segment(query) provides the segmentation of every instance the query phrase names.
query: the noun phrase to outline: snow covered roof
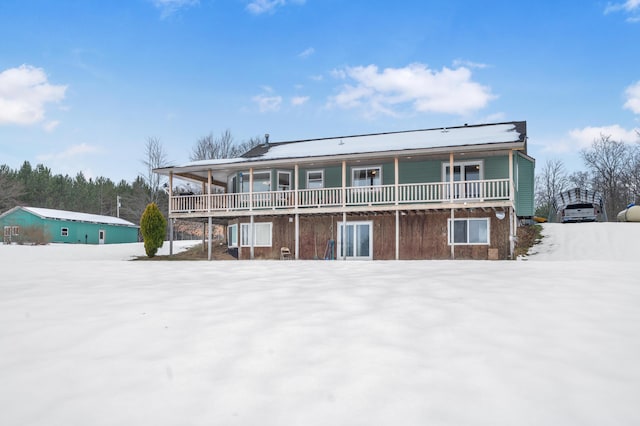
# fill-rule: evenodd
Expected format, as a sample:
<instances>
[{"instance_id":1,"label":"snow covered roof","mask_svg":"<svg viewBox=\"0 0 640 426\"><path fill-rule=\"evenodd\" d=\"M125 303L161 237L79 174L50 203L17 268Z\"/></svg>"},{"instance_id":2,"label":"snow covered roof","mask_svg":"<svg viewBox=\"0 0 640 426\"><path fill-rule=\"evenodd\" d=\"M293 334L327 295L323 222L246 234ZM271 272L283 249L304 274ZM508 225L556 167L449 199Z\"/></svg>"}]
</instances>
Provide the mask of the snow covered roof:
<instances>
[{"instance_id":1,"label":"snow covered roof","mask_svg":"<svg viewBox=\"0 0 640 426\"><path fill-rule=\"evenodd\" d=\"M294 159L310 159L372 155L378 156L400 153L430 153L486 149L520 149L526 153L526 121L471 125L455 127L347 136L283 142L274 142L258 146L238 158L194 161L183 165L159 168L154 171L165 175L176 169L192 172L206 168L220 169L226 166L240 165L260 161L284 161Z\"/></svg>"},{"instance_id":2,"label":"snow covered roof","mask_svg":"<svg viewBox=\"0 0 640 426\"><path fill-rule=\"evenodd\" d=\"M122 226L137 227L134 223L128 221L120 218L109 216L84 213L60 210L43 208L27 207L17 207L43 218L81 222L97 223Z\"/></svg>"},{"instance_id":3,"label":"snow covered roof","mask_svg":"<svg viewBox=\"0 0 640 426\"><path fill-rule=\"evenodd\" d=\"M255 148L244 155L245 158L258 158L263 160L308 157L329 156L352 154L425 149L516 142L524 142L524 122L518 122L489 125L483 125L408 131L363 135L274 143Z\"/></svg>"}]
</instances>

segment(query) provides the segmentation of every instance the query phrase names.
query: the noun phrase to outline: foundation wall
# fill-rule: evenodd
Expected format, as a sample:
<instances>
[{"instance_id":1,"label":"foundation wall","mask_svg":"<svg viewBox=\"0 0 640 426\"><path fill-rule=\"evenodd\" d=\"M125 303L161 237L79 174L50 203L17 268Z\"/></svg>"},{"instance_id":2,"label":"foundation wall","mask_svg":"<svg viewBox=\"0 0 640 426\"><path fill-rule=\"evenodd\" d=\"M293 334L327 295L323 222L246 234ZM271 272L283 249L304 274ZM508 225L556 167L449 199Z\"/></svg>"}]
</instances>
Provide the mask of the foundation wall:
<instances>
[{"instance_id":1,"label":"foundation wall","mask_svg":"<svg viewBox=\"0 0 640 426\"><path fill-rule=\"evenodd\" d=\"M451 217L451 212L404 212L399 216L400 240L399 257L403 260L436 259L451 259L451 246L447 243L448 221ZM321 216L299 216L299 259L335 259L337 255L337 237L338 223L342 221L342 215L325 215ZM455 218L489 218L489 245L456 245L454 249L454 259L489 259L491 249L491 258L509 259L509 217L499 220L492 211L474 210L455 211ZM373 260L395 260L395 242L396 236L395 213L384 214L347 215L347 221L368 221L372 222ZM293 255L295 254L295 216L255 217L254 222L272 222L272 247L254 247L254 259L280 259L280 247L288 247ZM238 259L250 259L250 247L238 247ZM249 223L248 219L243 219L229 223ZM329 241L333 241L333 251L329 250L331 247Z\"/></svg>"}]
</instances>

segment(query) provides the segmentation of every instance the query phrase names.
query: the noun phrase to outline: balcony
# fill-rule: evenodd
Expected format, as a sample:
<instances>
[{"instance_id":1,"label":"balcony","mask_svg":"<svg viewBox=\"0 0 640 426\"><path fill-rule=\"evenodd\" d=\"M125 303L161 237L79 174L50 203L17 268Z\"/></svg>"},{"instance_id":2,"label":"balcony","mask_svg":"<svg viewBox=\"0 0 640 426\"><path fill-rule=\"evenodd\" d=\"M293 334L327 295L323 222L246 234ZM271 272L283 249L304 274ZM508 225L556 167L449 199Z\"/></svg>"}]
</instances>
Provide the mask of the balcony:
<instances>
[{"instance_id":1,"label":"balcony","mask_svg":"<svg viewBox=\"0 0 640 426\"><path fill-rule=\"evenodd\" d=\"M510 200L510 186L509 179L497 179L493 180L475 180L471 181L424 183L354 187L347 187L242 193L187 195L172 195L170 202L170 215L220 216L241 215L251 212L270 211L280 211L284 214L292 210L302 213L311 213L334 212L341 209L358 210L370 210L375 206L377 210L394 209L398 206L422 205L426 208L438 208L438 206L461 203L489 204L498 200L506 201Z\"/></svg>"}]
</instances>

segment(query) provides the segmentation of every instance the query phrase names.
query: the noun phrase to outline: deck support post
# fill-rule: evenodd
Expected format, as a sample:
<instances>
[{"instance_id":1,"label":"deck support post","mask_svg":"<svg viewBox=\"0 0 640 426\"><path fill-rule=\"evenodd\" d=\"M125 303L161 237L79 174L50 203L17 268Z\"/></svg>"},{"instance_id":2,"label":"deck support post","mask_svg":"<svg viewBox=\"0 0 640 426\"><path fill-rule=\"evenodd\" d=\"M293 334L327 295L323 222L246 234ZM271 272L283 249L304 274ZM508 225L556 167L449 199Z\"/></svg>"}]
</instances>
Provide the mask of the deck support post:
<instances>
[{"instance_id":1,"label":"deck support post","mask_svg":"<svg viewBox=\"0 0 640 426\"><path fill-rule=\"evenodd\" d=\"M212 259L212 218L210 215L208 218L208 260L211 261Z\"/></svg>"},{"instance_id":2,"label":"deck support post","mask_svg":"<svg viewBox=\"0 0 640 426\"><path fill-rule=\"evenodd\" d=\"M343 215L342 213L343 218L342 223L341 247L342 259L346 261L346 210L345 212L346 204L346 161L342 160L342 187L341 192ZM337 232L340 232L339 228Z\"/></svg>"},{"instance_id":3,"label":"deck support post","mask_svg":"<svg viewBox=\"0 0 640 426\"><path fill-rule=\"evenodd\" d=\"M295 215L295 236L294 234L295 242L295 259L299 260L300 241L299 236L299 215L298 211L299 195L299 165L296 163L294 166L294 208L296 212Z\"/></svg>"},{"instance_id":4,"label":"deck support post","mask_svg":"<svg viewBox=\"0 0 640 426\"><path fill-rule=\"evenodd\" d=\"M399 247L400 237L400 225L399 221L400 217L400 213L399 210L396 210L395 215L395 260L399 260L400 258L399 250L400 246Z\"/></svg>"},{"instance_id":5,"label":"deck support post","mask_svg":"<svg viewBox=\"0 0 640 426\"><path fill-rule=\"evenodd\" d=\"M168 197L169 201L168 200L169 231L169 255L172 256L173 254L173 220L171 216L172 214L172 200L173 176L173 172L169 173Z\"/></svg>"},{"instance_id":6,"label":"deck support post","mask_svg":"<svg viewBox=\"0 0 640 426\"><path fill-rule=\"evenodd\" d=\"M517 222L517 218L515 212L515 192L514 165L513 150L509 150L509 198L511 206L509 209L509 227L510 225L509 240L510 253L509 255L510 259L514 259L515 249L516 236Z\"/></svg>"},{"instance_id":7,"label":"deck support post","mask_svg":"<svg viewBox=\"0 0 640 426\"><path fill-rule=\"evenodd\" d=\"M294 222L295 220L295 259L299 261L299 226L299 214L297 213L296 212Z\"/></svg>"},{"instance_id":8,"label":"deck support post","mask_svg":"<svg viewBox=\"0 0 640 426\"><path fill-rule=\"evenodd\" d=\"M207 204L208 224L208 260L210 261L212 258L212 228L211 205L211 201L212 172L209 168L207 178L207 201L206 206Z\"/></svg>"},{"instance_id":9,"label":"deck support post","mask_svg":"<svg viewBox=\"0 0 640 426\"><path fill-rule=\"evenodd\" d=\"M455 211L453 207L450 212L451 218L450 225L448 228L449 236L448 234L447 238L450 243L451 259L455 259L455 246L453 238L454 233L455 221ZM449 165L449 182L450 202L453 203L454 199L454 157L453 152L450 152Z\"/></svg>"},{"instance_id":10,"label":"deck support post","mask_svg":"<svg viewBox=\"0 0 640 426\"><path fill-rule=\"evenodd\" d=\"M400 260L400 255L399 253L400 249L400 226L399 221L400 217L400 213L398 209L399 201L399 160L397 156L394 159L394 196L396 209L395 214L395 260Z\"/></svg>"},{"instance_id":11,"label":"deck support post","mask_svg":"<svg viewBox=\"0 0 640 426\"><path fill-rule=\"evenodd\" d=\"M250 176L249 193L250 201L249 199L250 221L249 239L250 243L250 259L253 260L254 258L254 226L253 203L253 168L250 168L249 171Z\"/></svg>"},{"instance_id":12,"label":"deck support post","mask_svg":"<svg viewBox=\"0 0 640 426\"><path fill-rule=\"evenodd\" d=\"M342 229L341 240L341 245L342 259L346 261L346 235L347 231L346 224L346 212L343 211ZM340 232L340 229L337 231Z\"/></svg>"},{"instance_id":13,"label":"deck support post","mask_svg":"<svg viewBox=\"0 0 640 426\"><path fill-rule=\"evenodd\" d=\"M173 233L174 233L173 229L173 225L174 219L170 218L169 219L169 255L172 256L173 254Z\"/></svg>"}]
</instances>

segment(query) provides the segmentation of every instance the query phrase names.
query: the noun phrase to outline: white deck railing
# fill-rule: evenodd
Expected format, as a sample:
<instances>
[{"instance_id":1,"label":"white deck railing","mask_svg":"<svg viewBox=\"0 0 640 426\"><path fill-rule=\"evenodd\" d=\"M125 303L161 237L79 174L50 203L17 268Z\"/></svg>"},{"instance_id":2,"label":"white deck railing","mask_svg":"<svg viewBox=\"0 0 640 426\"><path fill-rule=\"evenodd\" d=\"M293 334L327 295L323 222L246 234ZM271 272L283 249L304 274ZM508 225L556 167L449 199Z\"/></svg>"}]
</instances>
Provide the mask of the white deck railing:
<instances>
[{"instance_id":1,"label":"white deck railing","mask_svg":"<svg viewBox=\"0 0 640 426\"><path fill-rule=\"evenodd\" d=\"M249 210L337 207L342 206L379 205L436 203L464 201L484 201L509 199L509 179L504 179L453 182L453 195L450 182L398 184L396 197L396 185L384 185L359 187L336 188L330 188L244 193L201 195L175 195L171 197L171 213L189 213Z\"/></svg>"}]
</instances>

